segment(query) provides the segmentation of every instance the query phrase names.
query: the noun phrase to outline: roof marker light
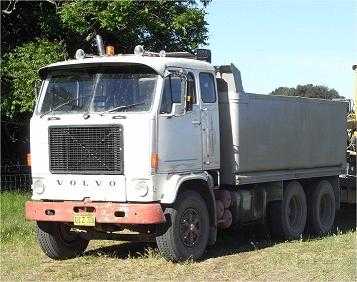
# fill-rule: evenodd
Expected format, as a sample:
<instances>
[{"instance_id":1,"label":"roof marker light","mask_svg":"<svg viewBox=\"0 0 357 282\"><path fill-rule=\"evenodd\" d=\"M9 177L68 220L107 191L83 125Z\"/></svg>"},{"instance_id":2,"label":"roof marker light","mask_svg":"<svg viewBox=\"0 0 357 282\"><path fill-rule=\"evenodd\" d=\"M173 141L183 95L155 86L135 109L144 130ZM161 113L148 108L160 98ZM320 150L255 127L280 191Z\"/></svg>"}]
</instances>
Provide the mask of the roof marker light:
<instances>
[{"instance_id":1,"label":"roof marker light","mask_svg":"<svg viewBox=\"0 0 357 282\"><path fill-rule=\"evenodd\" d=\"M165 50L161 50L159 53L159 57L166 57L166 53Z\"/></svg>"},{"instance_id":2,"label":"roof marker light","mask_svg":"<svg viewBox=\"0 0 357 282\"><path fill-rule=\"evenodd\" d=\"M113 56L115 55L115 51L114 46L106 46L106 55L109 56Z\"/></svg>"},{"instance_id":3,"label":"roof marker light","mask_svg":"<svg viewBox=\"0 0 357 282\"><path fill-rule=\"evenodd\" d=\"M75 54L75 58L78 59L84 59L85 57L85 53L82 49L78 49Z\"/></svg>"},{"instance_id":4,"label":"roof marker light","mask_svg":"<svg viewBox=\"0 0 357 282\"><path fill-rule=\"evenodd\" d=\"M144 52L144 49L142 45L137 45L134 49L134 54L139 56L143 56Z\"/></svg>"}]
</instances>

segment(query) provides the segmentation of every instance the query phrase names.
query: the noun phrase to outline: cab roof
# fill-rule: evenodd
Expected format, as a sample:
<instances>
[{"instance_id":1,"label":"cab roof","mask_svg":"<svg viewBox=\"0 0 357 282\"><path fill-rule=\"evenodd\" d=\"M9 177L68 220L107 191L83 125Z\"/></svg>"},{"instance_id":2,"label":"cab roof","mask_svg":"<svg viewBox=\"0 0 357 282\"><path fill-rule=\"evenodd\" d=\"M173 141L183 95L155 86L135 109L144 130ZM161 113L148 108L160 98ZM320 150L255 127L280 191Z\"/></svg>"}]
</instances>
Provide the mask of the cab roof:
<instances>
[{"instance_id":1,"label":"cab roof","mask_svg":"<svg viewBox=\"0 0 357 282\"><path fill-rule=\"evenodd\" d=\"M39 70L40 77L43 79L46 77L48 72L54 70L66 70L75 68L103 66L135 65L142 65L146 66L150 68L163 77L165 71L167 67L172 67L192 69L214 72L214 67L210 64L204 61L194 59L171 57L155 57L151 56L129 55L117 55L115 56L96 56L88 58L71 60L58 62L44 67Z\"/></svg>"}]
</instances>

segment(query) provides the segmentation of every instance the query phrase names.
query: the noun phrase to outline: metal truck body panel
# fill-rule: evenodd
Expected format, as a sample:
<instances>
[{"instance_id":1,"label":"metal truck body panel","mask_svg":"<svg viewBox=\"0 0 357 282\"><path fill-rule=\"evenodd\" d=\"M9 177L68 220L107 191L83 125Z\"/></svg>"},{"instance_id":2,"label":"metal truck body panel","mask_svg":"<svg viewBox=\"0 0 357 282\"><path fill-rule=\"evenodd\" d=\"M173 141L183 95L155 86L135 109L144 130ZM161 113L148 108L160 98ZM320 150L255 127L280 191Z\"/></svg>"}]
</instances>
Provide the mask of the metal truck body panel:
<instances>
[{"instance_id":1,"label":"metal truck body panel","mask_svg":"<svg viewBox=\"0 0 357 282\"><path fill-rule=\"evenodd\" d=\"M111 115L101 117L99 116L85 120L81 114L62 115L60 120L50 120L36 116L31 121L31 138L32 168L33 184L39 179L44 185L44 189L35 189L32 198L35 200L41 199L62 200L82 200L87 197L95 201L111 201L124 202L129 200L134 201L139 198L134 187L140 182L146 182L148 186L152 187L152 179L150 162L151 142L151 132L154 123L149 114L142 113L128 115L125 119L119 120L123 130L123 140L128 140L123 142L123 174L94 173L90 174L82 173L58 173L50 171L50 147L49 128L65 128L71 125L79 128L92 127L109 127L118 125L118 120L113 119ZM145 201L153 201L155 196L153 189L149 189L150 191L145 196L139 199ZM146 138L138 138L138 132ZM100 138L97 142L104 142ZM77 148L72 147L72 150L77 150ZM129 154L131 157L124 157ZM90 151L89 146L86 150ZM83 143L82 146L88 146Z\"/></svg>"},{"instance_id":2,"label":"metal truck body panel","mask_svg":"<svg viewBox=\"0 0 357 282\"><path fill-rule=\"evenodd\" d=\"M137 56L129 55L119 55L117 56L102 56L90 58L81 59L77 60L71 60L54 63L44 67L39 70L39 73L42 78L45 78L48 72L54 69L59 70L72 70L77 68L92 67L99 67L104 65L111 66L121 67L131 65L144 65L154 70L162 76L164 76L166 69L170 67L183 68L198 69L202 69L208 71L214 71L213 66L209 63L197 60L184 58L156 57Z\"/></svg>"},{"instance_id":3,"label":"metal truck body panel","mask_svg":"<svg viewBox=\"0 0 357 282\"><path fill-rule=\"evenodd\" d=\"M266 181L266 176L270 176L271 181L277 180L284 175L294 174L297 170L308 172L309 169L316 169L320 172L339 174L345 166L346 128L346 103L297 97L290 97L245 93L240 83L240 74L232 67L233 73L229 74L225 73L219 83L219 97L221 141L221 182L225 184L244 184L248 182L243 179L250 178L249 182L257 182ZM273 174L276 179L271 179Z\"/></svg>"}]
</instances>

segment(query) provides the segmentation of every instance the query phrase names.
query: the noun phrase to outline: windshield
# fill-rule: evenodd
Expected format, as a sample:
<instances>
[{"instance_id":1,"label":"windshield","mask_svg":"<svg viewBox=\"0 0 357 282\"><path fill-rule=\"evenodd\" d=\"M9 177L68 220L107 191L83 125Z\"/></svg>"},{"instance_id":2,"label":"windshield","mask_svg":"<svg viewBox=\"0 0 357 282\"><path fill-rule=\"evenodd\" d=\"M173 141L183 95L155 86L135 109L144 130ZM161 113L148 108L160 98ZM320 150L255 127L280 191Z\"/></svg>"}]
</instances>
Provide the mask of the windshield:
<instances>
[{"instance_id":1,"label":"windshield","mask_svg":"<svg viewBox=\"0 0 357 282\"><path fill-rule=\"evenodd\" d=\"M65 114L71 113L92 112L136 112L149 111L152 103L158 77L158 74L148 73L126 73L110 71L94 72L86 71L82 71L61 73L53 73L50 77L41 105L39 107L39 113L42 115L53 112Z\"/></svg>"}]
</instances>

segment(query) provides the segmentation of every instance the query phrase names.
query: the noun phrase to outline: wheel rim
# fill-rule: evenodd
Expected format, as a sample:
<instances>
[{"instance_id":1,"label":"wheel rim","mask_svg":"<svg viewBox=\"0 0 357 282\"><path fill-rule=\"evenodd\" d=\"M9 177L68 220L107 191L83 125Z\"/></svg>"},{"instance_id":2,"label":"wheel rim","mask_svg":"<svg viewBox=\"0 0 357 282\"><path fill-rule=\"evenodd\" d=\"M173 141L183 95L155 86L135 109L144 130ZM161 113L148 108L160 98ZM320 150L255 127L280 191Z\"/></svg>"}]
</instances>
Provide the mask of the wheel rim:
<instances>
[{"instance_id":1,"label":"wheel rim","mask_svg":"<svg viewBox=\"0 0 357 282\"><path fill-rule=\"evenodd\" d=\"M182 242L186 247L190 247L191 248L195 246L199 240L200 235L201 231L200 215L198 211L196 209L192 208L187 208L184 212L180 220L180 238Z\"/></svg>"},{"instance_id":2,"label":"wheel rim","mask_svg":"<svg viewBox=\"0 0 357 282\"><path fill-rule=\"evenodd\" d=\"M293 196L290 200L289 202L288 209L288 218L290 226L294 228L299 227L303 212L301 201L297 196Z\"/></svg>"},{"instance_id":3,"label":"wheel rim","mask_svg":"<svg viewBox=\"0 0 357 282\"><path fill-rule=\"evenodd\" d=\"M322 225L329 225L332 217L332 201L328 194L323 194L321 197L319 208L320 220Z\"/></svg>"}]
</instances>

